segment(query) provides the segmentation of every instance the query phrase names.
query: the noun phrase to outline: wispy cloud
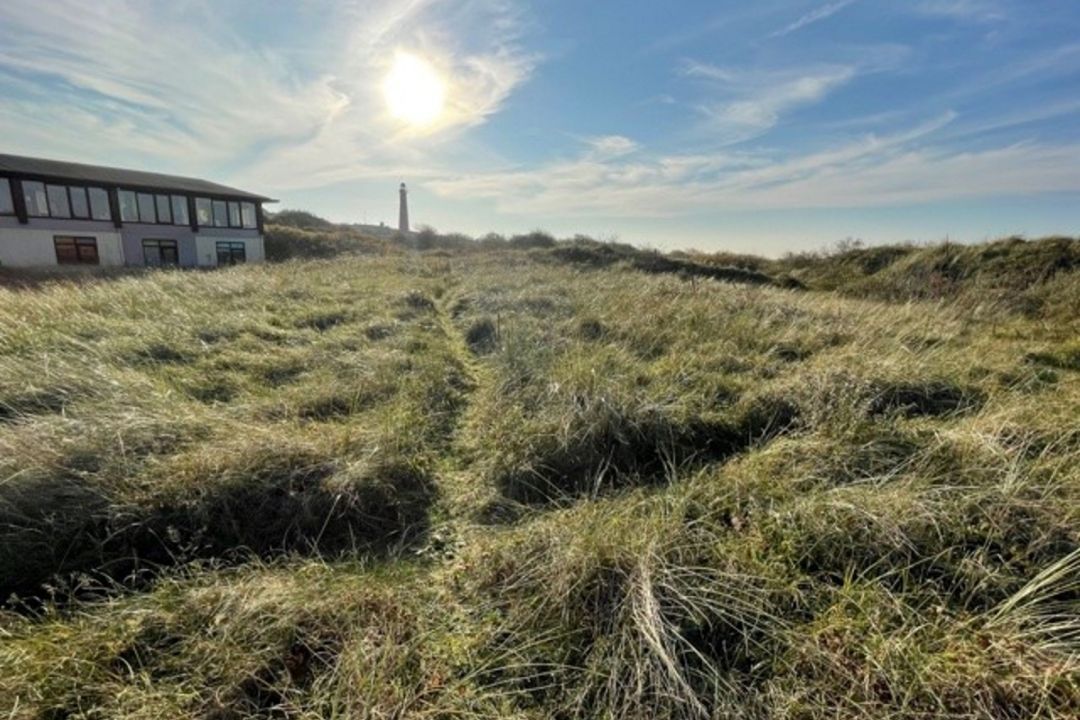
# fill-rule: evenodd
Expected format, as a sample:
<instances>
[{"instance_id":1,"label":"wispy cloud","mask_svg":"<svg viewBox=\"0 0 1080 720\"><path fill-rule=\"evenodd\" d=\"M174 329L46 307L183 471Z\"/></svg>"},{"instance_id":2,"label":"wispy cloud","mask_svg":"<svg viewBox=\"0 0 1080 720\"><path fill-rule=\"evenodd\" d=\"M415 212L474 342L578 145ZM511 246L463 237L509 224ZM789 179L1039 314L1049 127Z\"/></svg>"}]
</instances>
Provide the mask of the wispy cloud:
<instances>
[{"instance_id":1,"label":"wispy cloud","mask_svg":"<svg viewBox=\"0 0 1080 720\"><path fill-rule=\"evenodd\" d=\"M5 93L0 120L8 147L30 152L107 162L119 152L144 157L156 166L191 172L217 167L229 175L274 188L316 185L400 168L460 130L485 122L531 74L538 59L519 46L524 19L507 0L478 0L451 8L428 0L299 4L290 9L309 26L301 44L266 44L235 29L256 21L260 7L198 2L175 3L104 0L87 5L79 0L6 0L0 6L0 86ZM421 133L406 133L386 112L379 93L380 79L398 48L422 52L448 78L448 106L439 123Z\"/></svg>"},{"instance_id":2,"label":"wispy cloud","mask_svg":"<svg viewBox=\"0 0 1080 720\"><path fill-rule=\"evenodd\" d=\"M688 61L682 70L686 76L704 79L714 83L723 99L706 101L700 107L716 140L726 143L738 143L760 135L778 124L783 115L800 107L820 102L833 91L849 82L856 74L856 68L848 65L830 65L807 69L763 72L745 70L741 71Z\"/></svg>"},{"instance_id":3,"label":"wispy cloud","mask_svg":"<svg viewBox=\"0 0 1080 720\"><path fill-rule=\"evenodd\" d=\"M429 188L448 200L424 205L435 224L475 216L475 226L500 222L498 213L530 225L560 218L614 219L673 218L688 215L721 219L725 210L868 207L1035 192L1080 192L1080 144L1069 123L1080 110L1069 91L1080 63L1080 48L1064 10L1025 24L1017 0L915 0L881 13L853 12L855 0L804 0L795 13L781 0L747 4L698 23L680 17L642 29L627 23L628 37L567 51L559 44L589 33L576 15L556 32L536 31L524 0L305 0L301 3L215 2L211 0L0 0L0 150L205 175L304 203L335 218L355 217L350 196L364 192L364 179L389 189L406 178L421 201ZM405 128L385 111L381 81L397 50L423 55L449 82L447 109L440 122L419 132ZM635 56L635 91L627 93L624 67L592 62L594 52L617 52L667 32L673 44ZM829 20L859 20L863 42L837 43L806 28ZM553 75L535 97L517 93L542 64L531 48L542 44L561 60L544 67ZM1005 15L1013 19L993 45L970 45L989 30L979 24ZM510 123L478 131L516 98L531 103ZM645 63L672 63L670 49L684 42L694 47L673 74ZM300 192L339 183L350 185L324 193ZM783 42L759 42L770 31ZM613 89L609 96L594 96L599 86ZM588 83L574 76L588 67Z\"/></svg>"},{"instance_id":4,"label":"wispy cloud","mask_svg":"<svg viewBox=\"0 0 1080 720\"><path fill-rule=\"evenodd\" d=\"M586 152L576 160L555 162L539 168L496 171L435 178L428 185L448 198L488 198L504 213L532 217L593 216L635 218L662 218L697 211L888 206L955 199L1080 190L1080 176L1074 171L1080 161L1080 144L1019 143L976 151L956 151L933 139L958 119L955 113L949 112L903 131L884 136L869 135L820 151L785 157L761 153L712 152L693 155L649 155L640 150L632 156L601 158Z\"/></svg>"},{"instance_id":5,"label":"wispy cloud","mask_svg":"<svg viewBox=\"0 0 1080 720\"><path fill-rule=\"evenodd\" d=\"M638 143L627 137L620 135L607 135L587 139L587 144L591 150L589 156L602 159L620 157L636 151L639 147Z\"/></svg>"},{"instance_id":6,"label":"wispy cloud","mask_svg":"<svg viewBox=\"0 0 1080 720\"><path fill-rule=\"evenodd\" d=\"M959 20L982 22L989 22L1005 20L1008 16L1004 5L998 0L920 0L912 5L915 12L928 16L947 17Z\"/></svg>"},{"instance_id":7,"label":"wispy cloud","mask_svg":"<svg viewBox=\"0 0 1080 720\"><path fill-rule=\"evenodd\" d=\"M836 0L808 12L784 27L770 34L769 38L776 38L785 36L797 31L809 25L828 19L850 5L854 4L858 0Z\"/></svg>"}]
</instances>

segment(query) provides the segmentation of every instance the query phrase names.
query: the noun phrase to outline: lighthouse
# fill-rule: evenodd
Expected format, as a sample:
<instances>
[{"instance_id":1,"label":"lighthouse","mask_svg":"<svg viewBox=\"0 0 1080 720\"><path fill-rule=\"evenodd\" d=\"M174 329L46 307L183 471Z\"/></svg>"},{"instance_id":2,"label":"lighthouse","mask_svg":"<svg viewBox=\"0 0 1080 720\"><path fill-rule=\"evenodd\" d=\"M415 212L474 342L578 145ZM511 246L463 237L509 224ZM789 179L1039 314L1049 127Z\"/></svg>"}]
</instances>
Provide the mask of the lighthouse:
<instances>
[{"instance_id":1,"label":"lighthouse","mask_svg":"<svg viewBox=\"0 0 1080 720\"><path fill-rule=\"evenodd\" d=\"M410 232L409 221L406 184L403 181L400 186L399 193L400 200L399 203L399 231L405 233Z\"/></svg>"}]
</instances>

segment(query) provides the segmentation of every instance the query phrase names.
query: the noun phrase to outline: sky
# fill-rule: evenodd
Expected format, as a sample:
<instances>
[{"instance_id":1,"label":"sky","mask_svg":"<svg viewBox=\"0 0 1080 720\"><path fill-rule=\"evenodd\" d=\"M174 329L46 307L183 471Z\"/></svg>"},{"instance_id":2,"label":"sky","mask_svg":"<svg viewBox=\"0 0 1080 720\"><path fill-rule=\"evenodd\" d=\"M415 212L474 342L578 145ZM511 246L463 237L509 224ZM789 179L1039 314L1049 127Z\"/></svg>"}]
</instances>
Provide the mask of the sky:
<instances>
[{"instance_id":1,"label":"sky","mask_svg":"<svg viewBox=\"0 0 1080 720\"><path fill-rule=\"evenodd\" d=\"M767 254L819 249L851 237L866 242L976 241L1008 235L1080 234L1080 3L1075 0L542 0L302 0L270 3L253 0L2 0L0 9L0 151L198 176L281 199L276 208L302 208L339 222L396 223L398 183L408 182L413 224L478 235L544 229L562 237L579 233L664 249L691 248ZM417 59L439 78L441 110L435 120L410 124L386 102L386 79L402 56Z\"/></svg>"}]
</instances>

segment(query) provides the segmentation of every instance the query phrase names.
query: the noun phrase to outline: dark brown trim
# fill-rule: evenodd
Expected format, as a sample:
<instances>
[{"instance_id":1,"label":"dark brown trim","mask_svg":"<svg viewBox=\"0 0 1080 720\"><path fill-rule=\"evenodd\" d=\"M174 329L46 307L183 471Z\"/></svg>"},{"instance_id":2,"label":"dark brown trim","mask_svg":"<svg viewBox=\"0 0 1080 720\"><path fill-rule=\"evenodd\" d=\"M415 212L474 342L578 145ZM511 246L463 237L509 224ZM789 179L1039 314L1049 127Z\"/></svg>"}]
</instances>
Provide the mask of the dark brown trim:
<instances>
[{"instance_id":1,"label":"dark brown trim","mask_svg":"<svg viewBox=\"0 0 1080 720\"><path fill-rule=\"evenodd\" d=\"M114 187L105 187L106 191L108 195L110 211L112 215L114 227L119 229L123 227L123 221L121 215L118 194L118 188Z\"/></svg>"},{"instance_id":2,"label":"dark brown trim","mask_svg":"<svg viewBox=\"0 0 1080 720\"><path fill-rule=\"evenodd\" d=\"M21 224L27 224L29 221L21 179L16 177L8 177L11 188L13 204L14 204L15 214Z\"/></svg>"},{"instance_id":3,"label":"dark brown trim","mask_svg":"<svg viewBox=\"0 0 1080 720\"><path fill-rule=\"evenodd\" d=\"M0 176L0 180L1 180L7 183L8 191L11 195L12 208L10 212L6 212L0 211L0 217L5 216L15 216L14 201L14 192L11 180L4 176Z\"/></svg>"},{"instance_id":4,"label":"dark brown trim","mask_svg":"<svg viewBox=\"0 0 1080 720\"><path fill-rule=\"evenodd\" d=\"M188 208L189 222L192 231L198 233L200 228L197 216L195 195L187 194L186 196Z\"/></svg>"},{"instance_id":5,"label":"dark brown trim","mask_svg":"<svg viewBox=\"0 0 1080 720\"><path fill-rule=\"evenodd\" d=\"M227 194L179 189L170 187L121 183L113 183L100 180L87 179L56 175L46 175L8 171L3 171L0 175L11 178L16 177L27 180L44 182L48 184L70 184L108 188L129 189L141 192L193 195L215 199L236 200L247 200L255 202L276 202L276 200L256 195L234 194Z\"/></svg>"},{"instance_id":6,"label":"dark brown trim","mask_svg":"<svg viewBox=\"0 0 1080 720\"><path fill-rule=\"evenodd\" d=\"M124 184L118 185L105 182L50 175L18 173L3 171L0 176L8 179L11 187L15 214L21 224L27 224L30 220L25 201L25 193L22 186L23 181L41 182L45 185L77 186L87 190L92 187L99 188L107 193L112 225L118 229L132 224L184 227L184 224L154 222L145 224L138 220L125 222L121 217L118 192L122 190L154 195L178 195L186 197L188 204L189 224L193 232L198 232L203 227L250 230L256 229L261 235L264 231L263 203L278 201L260 196L228 195L211 193L179 191L161 187ZM219 226L214 223L206 226L199 226L196 198L205 198L211 201L224 201L226 205L226 225ZM231 226L227 204L231 202L254 204L256 209L256 228L244 228L242 210L240 226ZM104 223L110 221L94 219L91 207L91 216L87 218L54 218ZM33 219L51 219L51 214L44 216L34 216ZM48 192L46 188L46 207L49 207ZM71 208L70 194L68 190L68 203ZM155 221L156 217L156 200L155 196ZM89 193L86 199L89 205Z\"/></svg>"},{"instance_id":7,"label":"dark brown trim","mask_svg":"<svg viewBox=\"0 0 1080 720\"><path fill-rule=\"evenodd\" d=\"M58 265L100 265L100 251L97 237L89 237L66 235L53 235L54 249ZM74 252L74 262L62 260L59 248L61 243L69 244ZM93 247L92 262L84 259L82 250L88 247Z\"/></svg>"}]
</instances>

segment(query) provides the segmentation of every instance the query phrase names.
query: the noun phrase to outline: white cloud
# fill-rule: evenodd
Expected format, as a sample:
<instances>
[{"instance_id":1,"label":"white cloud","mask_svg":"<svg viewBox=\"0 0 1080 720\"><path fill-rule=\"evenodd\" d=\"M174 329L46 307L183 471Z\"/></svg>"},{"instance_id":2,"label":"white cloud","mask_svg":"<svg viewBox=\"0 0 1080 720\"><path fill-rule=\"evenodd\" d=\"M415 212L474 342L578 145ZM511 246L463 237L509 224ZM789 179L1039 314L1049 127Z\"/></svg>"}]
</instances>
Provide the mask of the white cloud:
<instances>
[{"instance_id":1,"label":"white cloud","mask_svg":"<svg viewBox=\"0 0 1080 720\"><path fill-rule=\"evenodd\" d=\"M1006 20L1007 14L1000 0L921 0L912 6L916 12L924 15L946 17L961 20L981 22L989 22Z\"/></svg>"},{"instance_id":2,"label":"white cloud","mask_svg":"<svg viewBox=\"0 0 1080 720\"><path fill-rule=\"evenodd\" d=\"M555 162L538 168L496 171L432 179L427 185L451 199L489 198L502 213L525 217L577 217L664 218L699 211L874 207L968 198L1080 190L1080 143L1056 145L1024 143L972 151L955 151L929 142L955 121L957 114L950 112L908 130L888 136L869 135L819 152L780 158L764 153L705 153L697 155L648 155L641 149L631 157L597 158L586 153L574 160Z\"/></svg>"},{"instance_id":3,"label":"white cloud","mask_svg":"<svg viewBox=\"0 0 1080 720\"><path fill-rule=\"evenodd\" d=\"M830 65L796 71L791 70L767 72L755 71L741 71L688 61L683 68L684 75L714 82L724 99L707 102L699 107L708 120L708 125L717 141L724 143L738 143L759 135L778 125L783 115L800 107L820 102L836 89L846 84L856 76L857 68L846 65Z\"/></svg>"},{"instance_id":4,"label":"white cloud","mask_svg":"<svg viewBox=\"0 0 1080 720\"><path fill-rule=\"evenodd\" d=\"M586 142L590 149L590 156L600 159L621 157L637 150L640 145L631 139L621 135L607 135L587 139Z\"/></svg>"},{"instance_id":5,"label":"white cloud","mask_svg":"<svg viewBox=\"0 0 1080 720\"><path fill-rule=\"evenodd\" d=\"M745 77L746 73L689 59L684 62L681 70L683 74L689 77L696 77L728 84L737 82Z\"/></svg>"},{"instance_id":6,"label":"white cloud","mask_svg":"<svg viewBox=\"0 0 1080 720\"><path fill-rule=\"evenodd\" d=\"M507 0L477 0L452 6L430 0L356 0L344 3L309 2L292 8L311 27L289 39L263 43L254 32L246 35L236 29L265 8L191 0L182 3L103 0L88 4L79 0L6 0L0 4L0 86L6 90L0 118L6 146L23 152L118 164L117 157L179 172L207 172L220 167L219 176L268 190L321 184L408 168L455 134L486 121L531 74L538 59L520 48L523 19ZM447 108L440 122L422 132L408 131L387 114L378 87L396 48L424 54L440 71L448 84Z\"/></svg>"},{"instance_id":7,"label":"white cloud","mask_svg":"<svg viewBox=\"0 0 1080 720\"><path fill-rule=\"evenodd\" d=\"M806 13L793 22L771 34L770 38L782 37L799 30L807 26L829 18L858 0L837 0L826 4Z\"/></svg>"}]
</instances>

